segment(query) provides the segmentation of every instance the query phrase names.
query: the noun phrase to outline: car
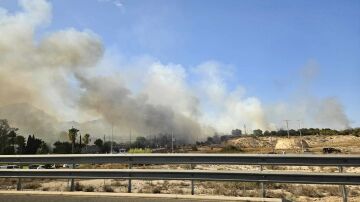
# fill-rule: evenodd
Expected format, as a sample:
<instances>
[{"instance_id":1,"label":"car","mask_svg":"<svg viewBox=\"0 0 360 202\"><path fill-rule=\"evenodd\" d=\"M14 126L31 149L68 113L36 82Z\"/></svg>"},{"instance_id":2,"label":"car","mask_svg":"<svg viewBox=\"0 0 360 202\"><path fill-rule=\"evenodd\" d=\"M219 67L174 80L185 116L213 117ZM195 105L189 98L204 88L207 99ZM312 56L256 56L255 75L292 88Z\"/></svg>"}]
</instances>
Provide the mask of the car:
<instances>
[{"instance_id":1,"label":"car","mask_svg":"<svg viewBox=\"0 0 360 202\"><path fill-rule=\"evenodd\" d=\"M17 169L21 168L17 165L3 165L5 166L0 166L0 169Z\"/></svg>"},{"instance_id":2,"label":"car","mask_svg":"<svg viewBox=\"0 0 360 202\"><path fill-rule=\"evenodd\" d=\"M66 168L73 168L73 164L63 164L63 166L61 167ZM75 168L81 166L79 164L75 164Z\"/></svg>"},{"instance_id":3,"label":"car","mask_svg":"<svg viewBox=\"0 0 360 202\"><path fill-rule=\"evenodd\" d=\"M39 165L36 169L45 169L47 168L43 165Z\"/></svg>"},{"instance_id":4,"label":"car","mask_svg":"<svg viewBox=\"0 0 360 202\"><path fill-rule=\"evenodd\" d=\"M31 164L33 165L29 165L28 168L31 169L36 169L41 165L35 164Z\"/></svg>"},{"instance_id":5,"label":"car","mask_svg":"<svg viewBox=\"0 0 360 202\"><path fill-rule=\"evenodd\" d=\"M123 154L127 153L126 149L119 149L119 153L122 154Z\"/></svg>"},{"instance_id":6,"label":"car","mask_svg":"<svg viewBox=\"0 0 360 202\"><path fill-rule=\"evenodd\" d=\"M8 164L7 169L18 169L21 168L17 165L9 165Z\"/></svg>"}]
</instances>

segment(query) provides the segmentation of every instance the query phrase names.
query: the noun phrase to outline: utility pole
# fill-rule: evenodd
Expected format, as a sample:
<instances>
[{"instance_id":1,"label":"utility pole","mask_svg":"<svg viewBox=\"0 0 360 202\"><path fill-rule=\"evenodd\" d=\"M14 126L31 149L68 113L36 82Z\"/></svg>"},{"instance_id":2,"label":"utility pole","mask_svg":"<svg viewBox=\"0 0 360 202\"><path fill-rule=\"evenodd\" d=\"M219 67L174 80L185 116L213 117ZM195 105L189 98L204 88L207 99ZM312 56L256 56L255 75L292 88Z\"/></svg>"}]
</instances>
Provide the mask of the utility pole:
<instances>
[{"instance_id":1,"label":"utility pole","mask_svg":"<svg viewBox=\"0 0 360 202\"><path fill-rule=\"evenodd\" d=\"M291 120L284 120L286 123L287 131L288 139L290 136L288 124L288 122Z\"/></svg>"},{"instance_id":2,"label":"utility pole","mask_svg":"<svg viewBox=\"0 0 360 202\"><path fill-rule=\"evenodd\" d=\"M111 148L111 152L110 152L112 155L113 151L113 124L112 122L112 126L111 139L111 146L110 144Z\"/></svg>"},{"instance_id":3,"label":"utility pole","mask_svg":"<svg viewBox=\"0 0 360 202\"><path fill-rule=\"evenodd\" d=\"M172 153L175 153L173 152L174 148L174 143L173 145L174 142L173 131L171 131L171 146L172 150L171 148Z\"/></svg>"},{"instance_id":4,"label":"utility pole","mask_svg":"<svg viewBox=\"0 0 360 202\"><path fill-rule=\"evenodd\" d=\"M246 126L246 124L244 124L244 134L247 135Z\"/></svg>"},{"instance_id":5,"label":"utility pole","mask_svg":"<svg viewBox=\"0 0 360 202\"><path fill-rule=\"evenodd\" d=\"M301 147L301 151L304 152L303 145L302 135L301 128L301 120L297 120L298 122L298 128L300 137Z\"/></svg>"},{"instance_id":6,"label":"utility pole","mask_svg":"<svg viewBox=\"0 0 360 202\"><path fill-rule=\"evenodd\" d=\"M132 136L132 132L130 128L130 138L129 151L131 148Z\"/></svg>"}]
</instances>

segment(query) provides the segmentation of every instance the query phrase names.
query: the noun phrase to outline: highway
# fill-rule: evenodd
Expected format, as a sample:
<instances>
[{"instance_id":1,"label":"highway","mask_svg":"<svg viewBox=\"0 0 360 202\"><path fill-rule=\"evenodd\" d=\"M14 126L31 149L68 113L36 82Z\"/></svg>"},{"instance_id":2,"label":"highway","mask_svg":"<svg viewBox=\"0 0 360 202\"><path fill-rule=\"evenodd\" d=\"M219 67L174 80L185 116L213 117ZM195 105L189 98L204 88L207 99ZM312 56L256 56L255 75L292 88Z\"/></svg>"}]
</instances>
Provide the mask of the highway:
<instances>
[{"instance_id":1,"label":"highway","mask_svg":"<svg viewBox=\"0 0 360 202\"><path fill-rule=\"evenodd\" d=\"M245 201L254 202L258 201L267 202L281 202L281 199L271 198L242 197L235 197L213 196L197 196L183 195L161 194L137 194L115 193L106 193L84 192L42 192L38 191L22 192L4 191L0 191L0 202L40 202L44 201L47 202L186 202L209 202L222 201L226 202L235 201Z\"/></svg>"},{"instance_id":2,"label":"highway","mask_svg":"<svg viewBox=\"0 0 360 202\"><path fill-rule=\"evenodd\" d=\"M44 201L49 202L100 202L167 202L175 202L190 201L194 201L199 202L199 200L177 199L145 198L124 197L118 198L120 197L98 197L76 196L60 196L38 195L0 195L0 198L2 202L40 202ZM213 202L215 201L213 200L208 200Z\"/></svg>"}]
</instances>

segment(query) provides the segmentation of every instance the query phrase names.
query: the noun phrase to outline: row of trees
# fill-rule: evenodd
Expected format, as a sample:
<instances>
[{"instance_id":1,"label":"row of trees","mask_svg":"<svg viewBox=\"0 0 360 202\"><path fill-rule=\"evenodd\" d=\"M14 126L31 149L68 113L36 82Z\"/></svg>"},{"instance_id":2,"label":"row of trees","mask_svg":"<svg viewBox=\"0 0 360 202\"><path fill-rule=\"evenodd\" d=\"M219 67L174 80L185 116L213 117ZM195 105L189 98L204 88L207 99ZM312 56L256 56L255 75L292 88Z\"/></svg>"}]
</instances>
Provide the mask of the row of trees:
<instances>
[{"instance_id":1,"label":"row of trees","mask_svg":"<svg viewBox=\"0 0 360 202\"><path fill-rule=\"evenodd\" d=\"M326 128L321 129L317 128L302 128L301 130L301 134L304 136L315 135L351 135L360 136L360 128L354 128L342 130L337 130ZM239 137L243 135L241 130L239 129L236 129L232 130L230 135L220 135L216 133L212 136L207 138L205 141L201 142L196 142L197 145L205 145L220 144L220 143L228 140L234 138ZM275 136L279 137L284 136L284 137L288 135L288 131L283 129L282 129L275 131L269 131L267 130L263 132L261 129L255 129L257 130L253 130L253 133L248 135L259 136ZM289 135L292 136L299 136L300 132L299 130L295 130L291 129L289 131Z\"/></svg>"},{"instance_id":2,"label":"row of trees","mask_svg":"<svg viewBox=\"0 0 360 202\"><path fill-rule=\"evenodd\" d=\"M302 135L306 136L309 135L359 135L360 137L360 128L353 128L342 130L338 130L327 128L321 128L323 129L317 128L302 128L301 131ZM274 131L267 131L269 130L264 131L260 129L255 129L257 130L253 130L253 133L248 135L263 136L286 136L288 135L288 131L284 129L282 129ZM229 136L238 136L242 135L242 131L239 129L236 129L232 130L231 135L226 135ZM298 130L290 129L289 131L289 135L291 136L295 136L299 135L300 131Z\"/></svg>"},{"instance_id":3,"label":"row of trees","mask_svg":"<svg viewBox=\"0 0 360 202\"><path fill-rule=\"evenodd\" d=\"M65 141L64 142L58 141L57 141L52 145L54 146L53 153L64 154L68 154L73 153L73 154L77 153L81 153L83 148L85 147L86 148L91 141L90 136L90 134L86 134L82 137L79 130L73 127L72 128L68 130L68 138L69 142ZM79 142L78 140L79 138Z\"/></svg>"},{"instance_id":4,"label":"row of trees","mask_svg":"<svg viewBox=\"0 0 360 202\"><path fill-rule=\"evenodd\" d=\"M42 140L34 135L30 135L26 138L16 133L19 130L10 126L7 120L0 119L0 154L10 155L11 154L46 154L51 152L47 144ZM170 148L172 143L172 138L170 134L163 133L165 134L160 134L150 137L137 137L134 142L122 143L111 142L101 138L96 139L91 147L97 151L92 150L92 152L107 153L111 152L111 145L113 145L113 150L118 152L119 148L125 149L136 148ZM81 135L80 130L72 127L72 128L68 130L68 141L57 141L53 144L53 148L52 152L62 154L89 152L87 149L91 141L90 134ZM360 128L348 129L340 131L327 128L323 129L313 128L302 128L301 132L303 136L312 135L353 135L360 136ZM233 129L229 135L222 135L215 133L212 137L208 137L204 142L196 142L197 145L219 144L229 139L241 136L243 132L239 129ZM263 131L259 129L254 130L252 135L257 136L287 136L289 131L281 129L276 131ZM300 131L291 129L288 134L291 136L298 136ZM179 141L176 142L179 146Z\"/></svg>"},{"instance_id":5,"label":"row of trees","mask_svg":"<svg viewBox=\"0 0 360 202\"><path fill-rule=\"evenodd\" d=\"M44 154L49 153L49 148L45 142L40 139L37 138L33 135L29 135L27 139L27 141L24 136L22 136L17 134L18 129L10 127L8 121L4 119L0 119L0 154L6 155L17 154Z\"/></svg>"}]
</instances>

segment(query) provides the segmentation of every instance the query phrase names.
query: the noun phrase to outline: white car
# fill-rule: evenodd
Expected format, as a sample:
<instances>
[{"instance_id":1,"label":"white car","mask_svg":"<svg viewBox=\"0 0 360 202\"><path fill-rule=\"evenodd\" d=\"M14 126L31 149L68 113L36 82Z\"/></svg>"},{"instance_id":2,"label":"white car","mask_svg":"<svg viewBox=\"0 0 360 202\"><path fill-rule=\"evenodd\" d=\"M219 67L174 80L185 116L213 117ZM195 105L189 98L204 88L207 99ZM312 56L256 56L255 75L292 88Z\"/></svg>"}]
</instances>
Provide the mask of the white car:
<instances>
[{"instance_id":1,"label":"white car","mask_svg":"<svg viewBox=\"0 0 360 202\"><path fill-rule=\"evenodd\" d=\"M35 169L46 169L44 165L40 165Z\"/></svg>"},{"instance_id":2,"label":"white car","mask_svg":"<svg viewBox=\"0 0 360 202\"><path fill-rule=\"evenodd\" d=\"M73 164L63 164L63 168L73 168ZM75 167L79 167L80 165L79 164L75 164Z\"/></svg>"}]
</instances>

